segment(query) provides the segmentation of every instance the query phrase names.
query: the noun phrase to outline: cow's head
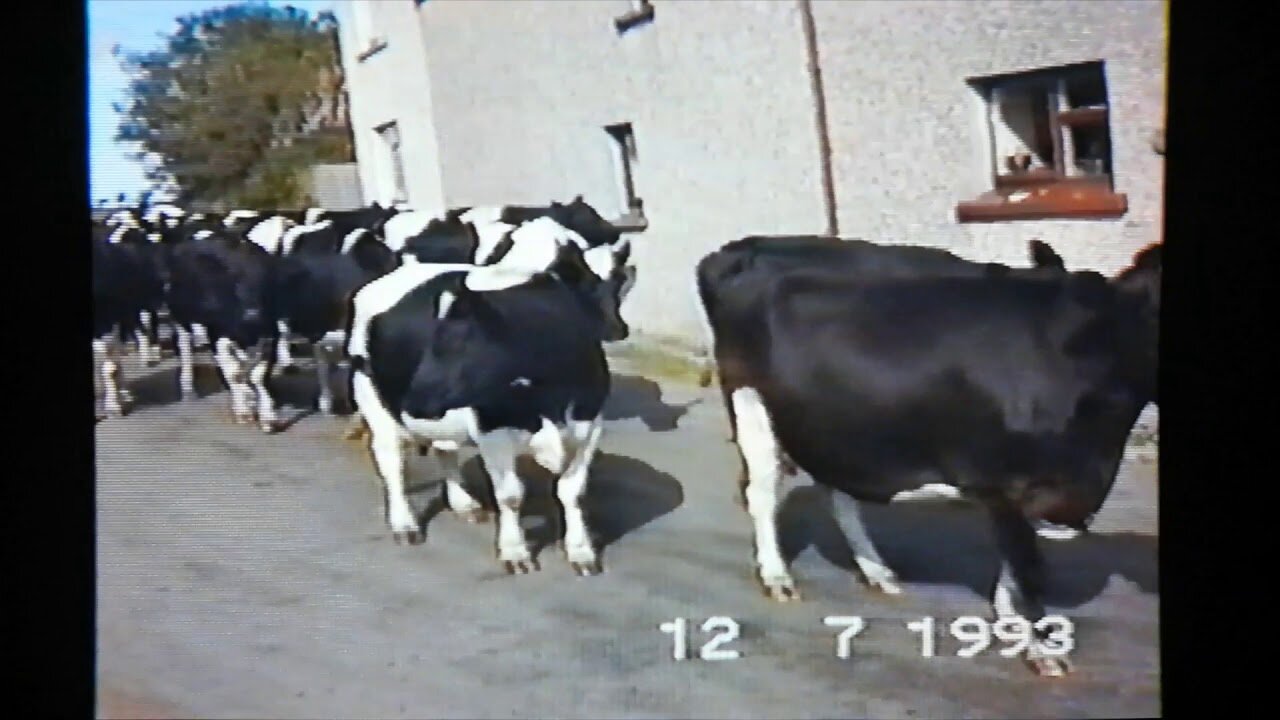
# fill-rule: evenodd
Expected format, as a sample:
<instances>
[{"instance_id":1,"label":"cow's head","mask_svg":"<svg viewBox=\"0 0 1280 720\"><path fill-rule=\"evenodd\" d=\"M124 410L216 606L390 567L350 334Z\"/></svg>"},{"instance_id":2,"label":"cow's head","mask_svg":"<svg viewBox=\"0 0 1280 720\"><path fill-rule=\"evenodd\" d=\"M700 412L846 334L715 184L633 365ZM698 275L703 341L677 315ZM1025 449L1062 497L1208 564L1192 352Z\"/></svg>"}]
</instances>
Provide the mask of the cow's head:
<instances>
[{"instance_id":1,"label":"cow's head","mask_svg":"<svg viewBox=\"0 0 1280 720\"><path fill-rule=\"evenodd\" d=\"M611 245L617 242L620 236L620 231L605 219L590 205L586 203L582 195L577 195L568 205L552 201L550 216L562 225L576 232L584 238L590 247L596 247L602 245Z\"/></svg>"},{"instance_id":2,"label":"cow's head","mask_svg":"<svg viewBox=\"0 0 1280 720\"><path fill-rule=\"evenodd\" d=\"M579 292L592 305L592 315L597 314L601 322L600 339L606 342L614 342L626 339L629 335L629 327L620 314L621 300L629 289L628 278L634 278L634 268L625 266L629 253L629 243L618 249L608 246L595 247L585 253L574 243L565 243L559 246L555 260L548 268L548 272Z\"/></svg>"},{"instance_id":3,"label":"cow's head","mask_svg":"<svg viewBox=\"0 0 1280 720\"><path fill-rule=\"evenodd\" d=\"M1158 403L1157 381L1160 307L1161 303L1162 244L1154 244L1135 254L1132 265L1110 280L1121 296L1122 305L1127 311L1123 316L1122 336L1126 339L1128 362L1130 369L1142 383L1143 389L1153 401Z\"/></svg>"}]
</instances>

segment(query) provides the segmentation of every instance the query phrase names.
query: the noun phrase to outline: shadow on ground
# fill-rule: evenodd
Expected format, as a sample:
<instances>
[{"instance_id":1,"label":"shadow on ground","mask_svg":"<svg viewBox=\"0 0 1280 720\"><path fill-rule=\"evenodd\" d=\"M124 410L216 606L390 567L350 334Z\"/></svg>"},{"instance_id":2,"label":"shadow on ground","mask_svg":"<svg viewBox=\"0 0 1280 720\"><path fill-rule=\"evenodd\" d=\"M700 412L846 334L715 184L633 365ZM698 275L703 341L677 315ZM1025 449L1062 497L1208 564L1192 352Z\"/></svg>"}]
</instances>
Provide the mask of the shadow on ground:
<instances>
[{"instance_id":1,"label":"shadow on ground","mask_svg":"<svg viewBox=\"0 0 1280 720\"><path fill-rule=\"evenodd\" d=\"M674 477L640 460L598 451L592 464L583 507L588 527L602 558L606 549L629 533L677 509L685 501L682 486ZM563 536L563 513L554 492L554 476L528 458L521 458L517 468L527 490L521 513L523 526L535 557L546 547L555 543ZM442 482L431 472L423 473L415 469L416 480L410 491L425 494L428 499L419 515L424 532L429 532L431 523L437 515L448 510ZM473 456L462 464L464 488L493 513L496 506L485 471L478 456Z\"/></svg>"},{"instance_id":2,"label":"shadow on ground","mask_svg":"<svg viewBox=\"0 0 1280 720\"><path fill-rule=\"evenodd\" d=\"M613 373L610 394L604 409L604 419L609 420L620 420L634 418L639 418L650 431L665 432L676 429L679 420L697 400L683 405L672 405L663 401L661 387L657 382L641 376Z\"/></svg>"},{"instance_id":3,"label":"shadow on ground","mask_svg":"<svg viewBox=\"0 0 1280 720\"><path fill-rule=\"evenodd\" d=\"M983 597L988 597L999 565L988 517L981 507L965 503L937 502L900 502L889 505L863 504L863 519L869 535L886 562L904 582L964 586ZM1144 593L1158 593L1158 538L1130 533L1088 534L1069 541L1038 540L1046 565L1046 604L1061 607L1077 607L1099 596L1113 573L1137 584ZM788 564L811 544L825 560L856 574L852 554L830 511L828 503L816 487L796 487L783 502L778 515L779 542Z\"/></svg>"}]
</instances>

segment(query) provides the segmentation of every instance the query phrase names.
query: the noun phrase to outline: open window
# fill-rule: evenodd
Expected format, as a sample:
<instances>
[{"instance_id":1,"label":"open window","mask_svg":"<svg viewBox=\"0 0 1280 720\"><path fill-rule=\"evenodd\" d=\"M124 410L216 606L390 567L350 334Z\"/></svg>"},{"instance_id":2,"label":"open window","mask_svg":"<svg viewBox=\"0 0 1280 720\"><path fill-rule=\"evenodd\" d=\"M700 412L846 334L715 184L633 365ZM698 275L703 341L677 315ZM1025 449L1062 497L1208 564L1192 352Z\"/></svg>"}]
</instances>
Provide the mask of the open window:
<instances>
[{"instance_id":1,"label":"open window","mask_svg":"<svg viewBox=\"0 0 1280 720\"><path fill-rule=\"evenodd\" d=\"M391 183L393 187L393 196L390 203L406 203L408 199L401 148L401 140L397 122L389 122L375 129L382 141L387 164L391 171Z\"/></svg>"},{"instance_id":2,"label":"open window","mask_svg":"<svg viewBox=\"0 0 1280 720\"><path fill-rule=\"evenodd\" d=\"M983 222L1042 219L1101 219L1121 217L1127 210L1127 197L1114 191L1108 99L1103 63L1099 61L999 76L971 79L970 84L981 96L985 106L992 188L976 199L956 205L958 222Z\"/></svg>"},{"instance_id":3,"label":"open window","mask_svg":"<svg viewBox=\"0 0 1280 720\"><path fill-rule=\"evenodd\" d=\"M639 231L647 228L647 220L644 215L642 199L637 196L633 172L633 164L638 158L634 132L630 122L605 125L604 129L609 137L618 184L621 212L620 217L610 222L625 230Z\"/></svg>"}]
</instances>

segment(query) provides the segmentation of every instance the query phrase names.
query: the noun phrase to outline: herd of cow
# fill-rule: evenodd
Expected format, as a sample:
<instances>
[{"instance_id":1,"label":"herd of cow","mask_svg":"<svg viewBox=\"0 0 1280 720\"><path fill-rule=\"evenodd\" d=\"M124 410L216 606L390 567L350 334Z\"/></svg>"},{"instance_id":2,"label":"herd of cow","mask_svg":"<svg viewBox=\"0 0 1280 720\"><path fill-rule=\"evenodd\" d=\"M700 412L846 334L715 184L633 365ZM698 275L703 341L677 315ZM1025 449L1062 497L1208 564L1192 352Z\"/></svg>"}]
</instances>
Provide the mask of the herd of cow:
<instances>
[{"instance_id":1,"label":"herd of cow","mask_svg":"<svg viewBox=\"0 0 1280 720\"><path fill-rule=\"evenodd\" d=\"M800 597L779 549L776 522L781 477L804 470L828 498L867 584L887 594L902 592L862 526L859 502L882 502L932 488L976 501L989 511L1002 564L990 597L997 618L1043 618L1044 570L1036 539L1037 523L1083 532L1114 484L1129 432L1147 403L1158 402L1156 382L1162 246L1147 247L1116 277L1068 269L1049 245L1032 240L1030 268L972 262L940 249L811 236L754 236L728 243L697 263L696 291L741 463L741 499L754 523L757 575L769 596L782 602ZM450 510L473 522L488 514L462 483L458 454L463 447L477 447L497 501L497 557L513 574L537 569L518 520L524 492L515 460L526 453L557 477L567 561L582 576L602 569L579 503L602 432L601 412L611 386L603 345L629 336L620 306L636 279L627 240L580 197L566 204L415 211L377 206L343 212L190 214L171 206L122 211L94 226L94 347L104 415L124 414L119 362L124 338L133 335L144 363L159 361L157 326L164 311L172 324L181 396L193 398L192 354L198 345L210 347L229 391L233 417L269 432L280 428L269 386L272 367L289 365L292 341L305 338L315 350L320 410L331 413L330 363L342 357L350 364L351 397L385 487L387 520L396 542L420 543L424 535L404 493L405 448L437 455ZM1025 658L1040 675L1063 675L1071 664L1043 643L1032 643Z\"/></svg>"}]
</instances>

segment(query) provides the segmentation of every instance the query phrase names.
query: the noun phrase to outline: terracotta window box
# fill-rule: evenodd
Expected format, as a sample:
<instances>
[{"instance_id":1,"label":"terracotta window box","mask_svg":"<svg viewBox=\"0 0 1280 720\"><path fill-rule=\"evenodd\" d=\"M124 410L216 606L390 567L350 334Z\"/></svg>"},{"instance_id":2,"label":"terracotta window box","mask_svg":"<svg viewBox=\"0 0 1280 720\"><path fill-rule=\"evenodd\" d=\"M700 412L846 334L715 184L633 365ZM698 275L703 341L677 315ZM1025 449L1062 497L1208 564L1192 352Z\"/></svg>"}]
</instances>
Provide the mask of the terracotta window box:
<instances>
[{"instance_id":1,"label":"terracotta window box","mask_svg":"<svg viewBox=\"0 0 1280 720\"><path fill-rule=\"evenodd\" d=\"M1113 219L1123 216L1128 210L1126 194L1115 194L1106 183L1089 179L1067 178L1041 181L1018 186L1005 185L971 200L958 203L956 209L957 221L963 223L1056 219Z\"/></svg>"}]
</instances>

